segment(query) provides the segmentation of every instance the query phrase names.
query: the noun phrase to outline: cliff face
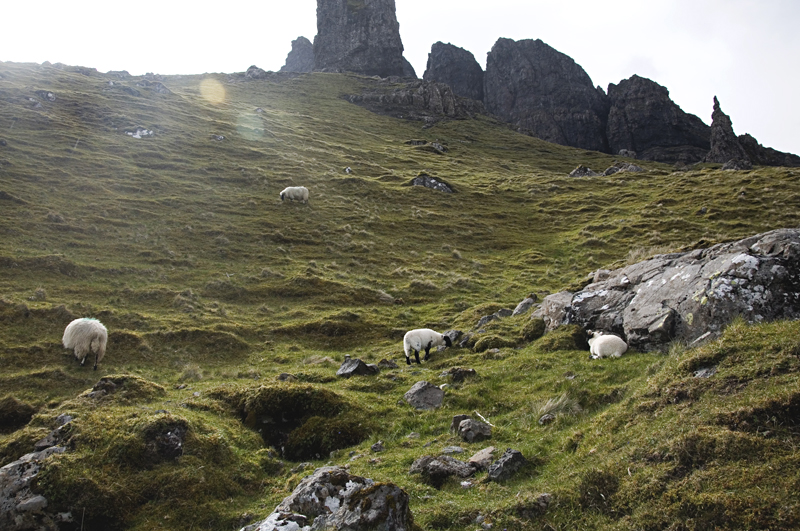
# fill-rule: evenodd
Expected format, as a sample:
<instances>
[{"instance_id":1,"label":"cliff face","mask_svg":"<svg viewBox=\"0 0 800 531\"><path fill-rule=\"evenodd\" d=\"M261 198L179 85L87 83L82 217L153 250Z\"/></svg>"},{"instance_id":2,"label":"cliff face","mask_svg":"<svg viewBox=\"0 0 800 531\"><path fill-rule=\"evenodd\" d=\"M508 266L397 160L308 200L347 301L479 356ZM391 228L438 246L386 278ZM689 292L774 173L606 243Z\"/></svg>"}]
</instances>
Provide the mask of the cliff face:
<instances>
[{"instance_id":1,"label":"cliff face","mask_svg":"<svg viewBox=\"0 0 800 531\"><path fill-rule=\"evenodd\" d=\"M399 32L394 0L317 0L317 35L314 42L315 71L350 72L367 75L390 76L402 76L408 72L408 67L404 68L403 47Z\"/></svg>"},{"instance_id":2,"label":"cliff face","mask_svg":"<svg viewBox=\"0 0 800 531\"><path fill-rule=\"evenodd\" d=\"M638 158L663 162L674 162L693 163L703 160L710 147L710 128L696 116L686 113L670 99L668 89L648 79L634 76L615 85L609 85L608 93L610 104L607 127L608 142L611 153L618 153L622 150L637 152Z\"/></svg>"},{"instance_id":3,"label":"cliff face","mask_svg":"<svg viewBox=\"0 0 800 531\"><path fill-rule=\"evenodd\" d=\"M438 42L433 45L428 57L427 67L423 77L425 81L448 84L456 95L482 101L484 94L484 71L469 51L447 43Z\"/></svg>"},{"instance_id":4,"label":"cliff face","mask_svg":"<svg viewBox=\"0 0 800 531\"><path fill-rule=\"evenodd\" d=\"M718 100L715 95L712 118L711 133L711 143L710 150L705 159L706 162L725 163L731 160L749 160L748 155L739 143L737 136L735 135L730 117L722 111Z\"/></svg>"},{"instance_id":5,"label":"cliff face","mask_svg":"<svg viewBox=\"0 0 800 531\"><path fill-rule=\"evenodd\" d=\"M605 130L608 111L608 99L603 91L594 87L588 74L570 58L539 40L526 40L516 41L500 38L488 54L484 85L484 100L487 110L523 131L545 140L564 145L605 152L609 151Z\"/></svg>"}]
</instances>

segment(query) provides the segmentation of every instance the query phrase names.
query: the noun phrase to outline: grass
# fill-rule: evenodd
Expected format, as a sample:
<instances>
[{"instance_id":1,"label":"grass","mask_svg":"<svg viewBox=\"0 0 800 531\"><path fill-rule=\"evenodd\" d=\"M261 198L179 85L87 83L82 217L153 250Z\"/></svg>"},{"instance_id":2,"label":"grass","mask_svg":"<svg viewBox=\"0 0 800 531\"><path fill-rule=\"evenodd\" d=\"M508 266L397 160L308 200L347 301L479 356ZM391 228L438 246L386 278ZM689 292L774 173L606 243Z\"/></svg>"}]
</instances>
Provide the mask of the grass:
<instances>
[{"instance_id":1,"label":"grass","mask_svg":"<svg viewBox=\"0 0 800 531\"><path fill-rule=\"evenodd\" d=\"M398 484L411 495L411 509L419 529L466 529L481 515L500 529L794 529L798 524L798 337L798 323L734 324L719 341L692 350L676 344L665 354L631 352L616 360L590 360L575 330L566 329L537 338L525 317L508 317L477 328L478 320L527 297L582 285L597 268L613 268L663 252L700 247L800 223L800 185L796 170L775 167L728 173L711 164L677 173L664 164L642 163L647 172L577 179L567 176L580 163L602 172L615 158L522 137L491 118L439 122L432 126L369 113L341 96L391 88L372 78L335 74L273 75L251 82L239 74L164 77L168 95L138 84L143 78L118 78L62 66L0 63L0 247L0 390L0 465L17 459L54 428L54 418L64 412L75 417L68 435L70 451L50 459L36 486L57 510L70 510L90 525L134 529L238 529L251 518L264 518L305 475L298 463L349 465L352 473ZM407 472L413 460L457 443L473 453L487 445L521 450L530 465L503 484L481 482L467 490L454 480L435 490ZM294 421L308 429L301 442L325 447L326 455L286 459L277 438L264 437L257 424L276 415L244 406L286 392L329 397L339 413L303 409ZM108 353L96 372L83 368L59 345L63 327L80 315L98 317L110 330ZM428 364L405 366L401 343L403 332L418 327L472 331L475 348L436 351ZM476 412L495 425L491 441L466 446L448 432L453 415ZM402 395L419 380L448 385L442 409L419 413L403 403ZM346 355L374 363L386 358L399 364L373 377L337 378L334 373ZM444 194L407 184L422 172L451 184L458 193ZM281 203L277 194L287 185L306 185L311 191L310 204ZM323 418L357 437L313 441ZM121 378L121 390L95 400L85 395L103 378ZM445 373L455 366L475 369L477 376L453 385ZM437 142L449 148L445 155L416 149L408 140ZM184 434L180 456L163 449L169 433ZM718 372L711 379L694 378L694 370L714 366ZM126 133L141 126L155 134L138 140ZM376 455L369 447L383 440L386 450ZM538 503L543 493L552 495L546 510ZM53 103L37 95L42 90L56 94ZM556 420L538 424L546 412Z\"/></svg>"}]
</instances>

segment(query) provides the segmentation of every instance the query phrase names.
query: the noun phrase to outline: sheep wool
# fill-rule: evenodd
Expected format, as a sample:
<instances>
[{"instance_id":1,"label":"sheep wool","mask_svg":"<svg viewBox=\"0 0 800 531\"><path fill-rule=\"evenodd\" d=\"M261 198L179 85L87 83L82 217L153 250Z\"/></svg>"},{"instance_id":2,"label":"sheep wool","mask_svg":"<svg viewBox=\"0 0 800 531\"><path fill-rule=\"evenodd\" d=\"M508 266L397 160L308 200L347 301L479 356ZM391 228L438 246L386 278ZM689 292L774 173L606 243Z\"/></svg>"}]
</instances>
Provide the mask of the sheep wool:
<instances>
[{"instance_id":1,"label":"sheep wool","mask_svg":"<svg viewBox=\"0 0 800 531\"><path fill-rule=\"evenodd\" d=\"M626 351L628 347L625 341L618 336L596 331L590 333L591 337L588 340L590 348L591 358L596 359L606 357L611 357L618 358Z\"/></svg>"},{"instance_id":2,"label":"sheep wool","mask_svg":"<svg viewBox=\"0 0 800 531\"><path fill-rule=\"evenodd\" d=\"M283 190L280 195L281 200L283 201L286 199L293 201L300 201L304 203L308 203L309 193L308 188L301 186L297 187L288 187Z\"/></svg>"},{"instance_id":3,"label":"sheep wool","mask_svg":"<svg viewBox=\"0 0 800 531\"><path fill-rule=\"evenodd\" d=\"M76 358L83 367L87 356L91 353L95 354L94 370L96 370L98 364L103 358L105 354L108 338L107 330L103 324L96 319L90 318L78 318L69 323L64 332L62 342L65 348L72 349Z\"/></svg>"},{"instance_id":4,"label":"sheep wool","mask_svg":"<svg viewBox=\"0 0 800 531\"><path fill-rule=\"evenodd\" d=\"M411 364L410 357L413 350L416 363L420 364L419 352L424 349L425 353L424 360L428 360L430 356L429 352L432 347L444 346L449 347L453 345L449 337L430 329L415 329L406 333L403 340L404 352L408 366Z\"/></svg>"}]
</instances>

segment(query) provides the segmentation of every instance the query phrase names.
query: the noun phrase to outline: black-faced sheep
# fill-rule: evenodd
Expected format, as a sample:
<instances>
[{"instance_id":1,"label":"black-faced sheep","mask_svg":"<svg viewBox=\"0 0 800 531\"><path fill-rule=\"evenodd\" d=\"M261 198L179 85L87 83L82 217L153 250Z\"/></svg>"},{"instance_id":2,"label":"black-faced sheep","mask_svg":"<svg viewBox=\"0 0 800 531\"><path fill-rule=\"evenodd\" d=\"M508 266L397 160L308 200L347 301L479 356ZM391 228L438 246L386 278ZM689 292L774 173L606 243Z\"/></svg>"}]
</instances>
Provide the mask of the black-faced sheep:
<instances>
[{"instance_id":1,"label":"black-faced sheep","mask_svg":"<svg viewBox=\"0 0 800 531\"><path fill-rule=\"evenodd\" d=\"M107 344L108 336L107 330L104 325L97 320L92 318L78 318L69 323L64 332L62 340L64 347L68 349L73 349L75 357L80 361L82 367L89 352L95 354L94 370L97 370L97 365L103 358L105 354Z\"/></svg>"},{"instance_id":2,"label":"black-faced sheep","mask_svg":"<svg viewBox=\"0 0 800 531\"><path fill-rule=\"evenodd\" d=\"M615 335L605 334L601 331L587 331L591 337L588 340L590 348L591 358L596 359L606 357L611 357L618 358L626 351L628 347L625 341L621 338Z\"/></svg>"},{"instance_id":3,"label":"black-faced sheep","mask_svg":"<svg viewBox=\"0 0 800 531\"><path fill-rule=\"evenodd\" d=\"M283 202L286 198L292 201L301 201L304 203L308 203L309 193L308 188L301 186L297 187L287 187L280 193L280 197Z\"/></svg>"},{"instance_id":4,"label":"black-faced sheep","mask_svg":"<svg viewBox=\"0 0 800 531\"><path fill-rule=\"evenodd\" d=\"M413 350L416 362L420 364L419 352L424 349L425 353L424 360L428 360L430 356L429 352L432 347L443 345L449 347L453 345L449 337L430 329L414 329L405 334L403 341L405 357L408 365L411 365L410 356Z\"/></svg>"}]
</instances>

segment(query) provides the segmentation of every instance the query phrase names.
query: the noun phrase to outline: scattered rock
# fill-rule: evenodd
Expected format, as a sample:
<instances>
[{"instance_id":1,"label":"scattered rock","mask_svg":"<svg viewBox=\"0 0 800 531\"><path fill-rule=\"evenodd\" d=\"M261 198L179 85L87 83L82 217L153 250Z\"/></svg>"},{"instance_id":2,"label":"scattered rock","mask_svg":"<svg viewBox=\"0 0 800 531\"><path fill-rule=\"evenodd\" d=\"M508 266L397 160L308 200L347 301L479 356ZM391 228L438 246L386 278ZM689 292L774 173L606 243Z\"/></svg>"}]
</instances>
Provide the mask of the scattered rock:
<instances>
[{"instance_id":1,"label":"scattered rock","mask_svg":"<svg viewBox=\"0 0 800 531\"><path fill-rule=\"evenodd\" d=\"M522 468L527 462L521 452L508 448L500 458L489 467L487 474L489 480L498 482L507 480Z\"/></svg>"},{"instance_id":2,"label":"scattered rock","mask_svg":"<svg viewBox=\"0 0 800 531\"><path fill-rule=\"evenodd\" d=\"M409 495L393 483L375 483L373 480L349 474L346 469L338 467L324 467L318 469L310 476L303 479L290 496L284 499L265 520L245 527L240 531L307 531L329 529L352 530L382 529L397 531L411 531L412 516L409 507ZM313 519L313 526L308 525Z\"/></svg>"},{"instance_id":3,"label":"scattered rock","mask_svg":"<svg viewBox=\"0 0 800 531\"><path fill-rule=\"evenodd\" d=\"M413 186L422 186L446 193L454 193L453 187L444 182L436 179L426 174L421 174L409 183Z\"/></svg>"},{"instance_id":4,"label":"scattered rock","mask_svg":"<svg viewBox=\"0 0 800 531\"><path fill-rule=\"evenodd\" d=\"M51 447L41 451L27 454L19 459L0 468L0 527L13 531L57 531L62 528L61 524L72 523L72 515L68 513L47 512L48 502L44 496L32 492L31 485L39 473L42 463L51 455L64 453L67 449L63 447Z\"/></svg>"},{"instance_id":5,"label":"scattered rock","mask_svg":"<svg viewBox=\"0 0 800 531\"><path fill-rule=\"evenodd\" d=\"M732 159L723 164L722 170L727 171L748 171L753 169L753 164L747 159Z\"/></svg>"},{"instance_id":6,"label":"scattered rock","mask_svg":"<svg viewBox=\"0 0 800 531\"><path fill-rule=\"evenodd\" d=\"M442 405L444 398L444 391L426 381L419 381L409 391L405 393L404 398L408 403L417 409L426 410L436 409Z\"/></svg>"},{"instance_id":7,"label":"scattered rock","mask_svg":"<svg viewBox=\"0 0 800 531\"><path fill-rule=\"evenodd\" d=\"M460 454L464 453L466 451L464 449L458 446L448 446L442 449L442 453L445 455Z\"/></svg>"},{"instance_id":8,"label":"scattered rock","mask_svg":"<svg viewBox=\"0 0 800 531\"><path fill-rule=\"evenodd\" d=\"M287 373L282 373L276 378L280 381L296 382L299 379L294 375Z\"/></svg>"},{"instance_id":9,"label":"scattered rock","mask_svg":"<svg viewBox=\"0 0 800 531\"><path fill-rule=\"evenodd\" d=\"M459 415L455 415L452 420L450 428L450 433L457 433L459 428L460 423L465 420L473 418L468 415L461 414Z\"/></svg>"},{"instance_id":10,"label":"scattered rock","mask_svg":"<svg viewBox=\"0 0 800 531\"><path fill-rule=\"evenodd\" d=\"M491 426L485 423L472 419L465 419L459 423L457 434L465 441L471 443L491 438L492 432Z\"/></svg>"},{"instance_id":11,"label":"scattered rock","mask_svg":"<svg viewBox=\"0 0 800 531\"><path fill-rule=\"evenodd\" d=\"M717 373L717 368L715 365L714 367L702 368L698 370L693 373L695 378L701 378L705 379L709 378L713 376Z\"/></svg>"},{"instance_id":12,"label":"scattered rock","mask_svg":"<svg viewBox=\"0 0 800 531\"><path fill-rule=\"evenodd\" d=\"M141 127L137 127L134 131L125 131L125 134L134 138L138 139L155 136L154 130L149 130Z\"/></svg>"},{"instance_id":13,"label":"scattered rock","mask_svg":"<svg viewBox=\"0 0 800 531\"><path fill-rule=\"evenodd\" d=\"M245 78L247 79L254 80L265 79L269 77L269 73L266 71L260 68L255 65L251 65L245 72Z\"/></svg>"},{"instance_id":14,"label":"scattered rock","mask_svg":"<svg viewBox=\"0 0 800 531\"><path fill-rule=\"evenodd\" d=\"M444 377L449 377L453 383L457 383L465 381L468 378L477 377L477 372L473 369L467 369L459 367L454 367L444 373Z\"/></svg>"},{"instance_id":15,"label":"scattered rock","mask_svg":"<svg viewBox=\"0 0 800 531\"><path fill-rule=\"evenodd\" d=\"M605 176L609 176L617 173L628 172L644 172L645 170L639 166L635 164L629 163L617 163L607 169L603 174Z\"/></svg>"},{"instance_id":16,"label":"scattered rock","mask_svg":"<svg viewBox=\"0 0 800 531\"><path fill-rule=\"evenodd\" d=\"M428 455L415 460L408 473L415 474L421 474L425 482L439 489L447 479L454 476L461 478L471 477L476 472L475 468L464 462L447 455L437 456Z\"/></svg>"},{"instance_id":17,"label":"scattered rock","mask_svg":"<svg viewBox=\"0 0 800 531\"><path fill-rule=\"evenodd\" d=\"M571 177L593 177L601 175L594 171L590 168L584 165L579 165L568 175Z\"/></svg>"},{"instance_id":18,"label":"scattered rock","mask_svg":"<svg viewBox=\"0 0 800 531\"><path fill-rule=\"evenodd\" d=\"M385 450L383 441L378 441L378 442L372 445L371 448L372 451L378 453L378 452L382 452Z\"/></svg>"},{"instance_id":19,"label":"scattered rock","mask_svg":"<svg viewBox=\"0 0 800 531\"><path fill-rule=\"evenodd\" d=\"M470 464L479 471L483 471L488 470L494 460L494 454L496 451L496 447L490 446L481 450L472 456L469 460Z\"/></svg>"},{"instance_id":20,"label":"scattered rock","mask_svg":"<svg viewBox=\"0 0 800 531\"><path fill-rule=\"evenodd\" d=\"M383 359L382 359L378 362L377 366L382 369L398 369L399 367L397 363L391 360Z\"/></svg>"},{"instance_id":21,"label":"scattered rock","mask_svg":"<svg viewBox=\"0 0 800 531\"><path fill-rule=\"evenodd\" d=\"M359 359L351 359L348 354L336 374L338 377L349 378L355 375L362 375L371 376L379 373L379 367L373 364L367 364Z\"/></svg>"},{"instance_id":22,"label":"scattered rock","mask_svg":"<svg viewBox=\"0 0 800 531\"><path fill-rule=\"evenodd\" d=\"M516 316L527 312L536 304L538 300L538 296L532 294L519 303L512 312L512 316Z\"/></svg>"},{"instance_id":23,"label":"scattered rock","mask_svg":"<svg viewBox=\"0 0 800 531\"><path fill-rule=\"evenodd\" d=\"M544 425L552 423L556 418L556 416L552 414L544 414L538 421L539 425Z\"/></svg>"}]
</instances>

